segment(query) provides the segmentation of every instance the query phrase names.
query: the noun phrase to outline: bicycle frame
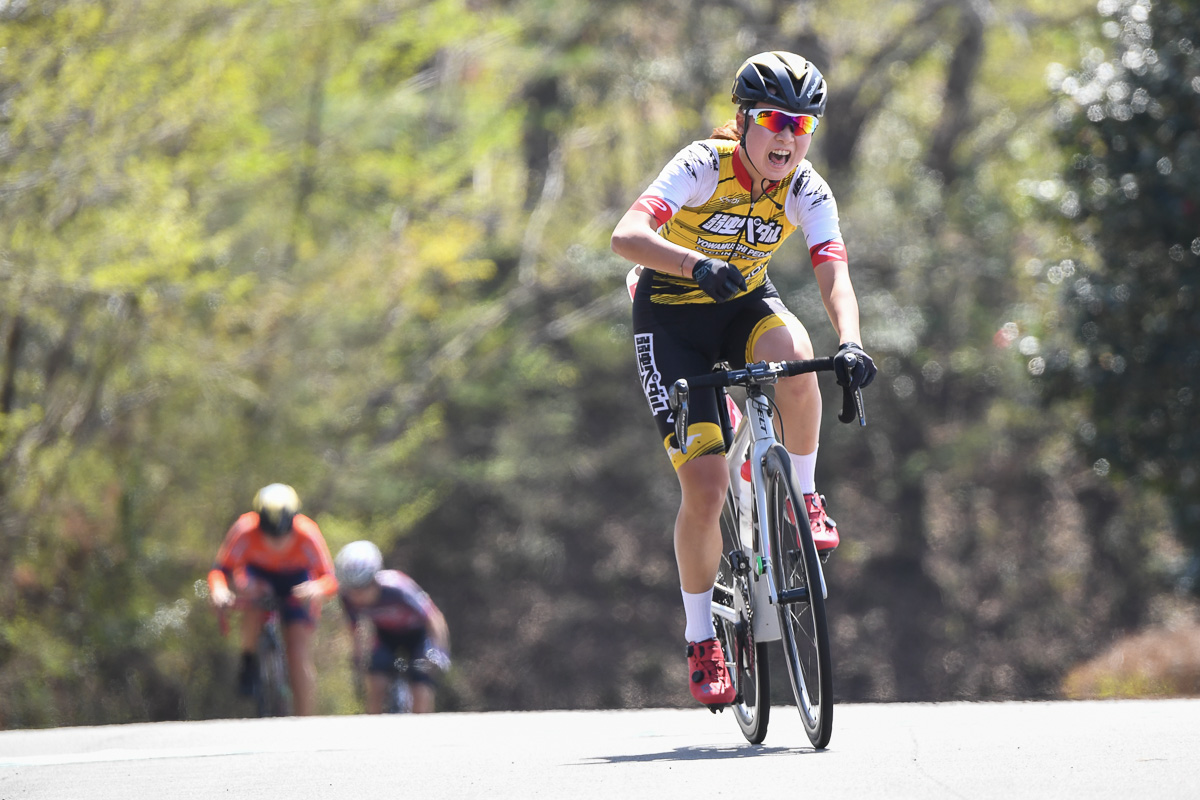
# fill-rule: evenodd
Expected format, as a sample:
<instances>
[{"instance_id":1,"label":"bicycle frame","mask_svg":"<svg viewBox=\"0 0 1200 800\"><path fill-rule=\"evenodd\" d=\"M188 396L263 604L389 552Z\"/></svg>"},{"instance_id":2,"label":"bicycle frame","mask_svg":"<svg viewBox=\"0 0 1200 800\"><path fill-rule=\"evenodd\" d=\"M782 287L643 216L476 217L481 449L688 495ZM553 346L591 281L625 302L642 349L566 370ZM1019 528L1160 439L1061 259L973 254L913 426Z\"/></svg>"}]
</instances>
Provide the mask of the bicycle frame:
<instances>
[{"instance_id":1,"label":"bicycle frame","mask_svg":"<svg viewBox=\"0 0 1200 800\"><path fill-rule=\"evenodd\" d=\"M768 450L779 441L774 431L770 403L760 387L748 387L744 415L734 435L732 446L728 448L726 456L730 477L730 489L736 502L732 503L736 516L736 523L742 549L753 571L754 608L763 610L774 607L779 601L769 537L761 535L758 509L767 508L766 490L762 464ZM752 617L754 640L761 642L776 641L782 638L778 617L775 613L755 613ZM741 475L742 463L747 460L750 464L752 505L744 502L741 495L745 482ZM823 599L829 596L822 569L819 577ZM713 603L714 612L732 618L726 607Z\"/></svg>"},{"instance_id":2,"label":"bicycle frame","mask_svg":"<svg viewBox=\"0 0 1200 800\"><path fill-rule=\"evenodd\" d=\"M254 610L265 612L265 617L257 638L255 653L258 657L258 674L255 700L258 707L259 716L290 716L292 699L290 681L287 670L286 647L279 601L273 594L257 598L238 598L231 608L216 608L220 635L225 636L230 632L229 613L234 610L244 612ZM273 692L272 696L264 695L264 691Z\"/></svg>"}]
</instances>

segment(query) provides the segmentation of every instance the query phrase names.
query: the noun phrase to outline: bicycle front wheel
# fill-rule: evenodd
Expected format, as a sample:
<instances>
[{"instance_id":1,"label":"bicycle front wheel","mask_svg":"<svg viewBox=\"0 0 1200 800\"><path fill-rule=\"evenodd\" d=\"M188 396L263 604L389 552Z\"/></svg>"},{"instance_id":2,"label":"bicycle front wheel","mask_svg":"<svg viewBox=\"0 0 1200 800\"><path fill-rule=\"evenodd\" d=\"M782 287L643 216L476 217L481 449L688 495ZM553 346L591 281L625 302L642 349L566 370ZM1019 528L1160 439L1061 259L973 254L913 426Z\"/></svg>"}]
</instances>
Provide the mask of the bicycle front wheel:
<instances>
[{"instance_id":1,"label":"bicycle front wheel","mask_svg":"<svg viewBox=\"0 0 1200 800\"><path fill-rule=\"evenodd\" d=\"M398 663L396 673L392 676L389 689L387 713L398 714L411 713L413 700L412 693L412 687L408 675L408 665L406 661L402 665Z\"/></svg>"},{"instance_id":2,"label":"bicycle front wheel","mask_svg":"<svg viewBox=\"0 0 1200 800\"><path fill-rule=\"evenodd\" d=\"M283 645L279 631L272 623L268 622L264 627L258 642L258 651L259 677L256 690L256 701L259 717L289 716L291 712L291 697Z\"/></svg>"},{"instance_id":3,"label":"bicycle front wheel","mask_svg":"<svg viewBox=\"0 0 1200 800\"><path fill-rule=\"evenodd\" d=\"M733 708L735 718L746 739L753 744L761 744L766 734L770 708L770 694L766 644L754 642L751 619L754 612L751 603L749 566L743 557L732 504L734 499L730 495L722 511L721 520L723 552L712 600L714 625L736 693Z\"/></svg>"},{"instance_id":4,"label":"bicycle front wheel","mask_svg":"<svg viewBox=\"0 0 1200 800\"><path fill-rule=\"evenodd\" d=\"M764 464L767 506L765 520L771 544L771 558L779 601L777 608L781 629L784 654L796 701L806 733L815 748L824 748L831 738L833 710L832 669L820 563L809 525L805 507L788 452L778 445L768 450Z\"/></svg>"}]
</instances>

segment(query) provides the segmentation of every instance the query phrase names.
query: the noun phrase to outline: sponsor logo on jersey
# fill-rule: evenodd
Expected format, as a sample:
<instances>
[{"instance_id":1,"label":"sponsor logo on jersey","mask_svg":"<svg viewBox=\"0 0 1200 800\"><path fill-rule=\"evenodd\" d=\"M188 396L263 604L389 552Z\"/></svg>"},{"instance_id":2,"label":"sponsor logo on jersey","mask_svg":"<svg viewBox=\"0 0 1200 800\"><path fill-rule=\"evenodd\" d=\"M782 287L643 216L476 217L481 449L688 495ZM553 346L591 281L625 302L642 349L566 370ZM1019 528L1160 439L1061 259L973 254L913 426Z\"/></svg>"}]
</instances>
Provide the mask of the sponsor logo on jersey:
<instances>
[{"instance_id":1,"label":"sponsor logo on jersey","mask_svg":"<svg viewBox=\"0 0 1200 800\"><path fill-rule=\"evenodd\" d=\"M751 216L748 221L745 216L721 212L712 215L698 226L703 230L714 235L733 236L744 230L747 242L754 245L767 245L779 242L784 228L778 223Z\"/></svg>"},{"instance_id":2,"label":"sponsor logo on jersey","mask_svg":"<svg viewBox=\"0 0 1200 800\"><path fill-rule=\"evenodd\" d=\"M635 335L635 346L637 357L639 373L644 392L649 403L652 413L656 415L669 409L668 394L662 383L661 375L657 369L654 357L653 344L653 334L647 333Z\"/></svg>"},{"instance_id":3,"label":"sponsor logo on jersey","mask_svg":"<svg viewBox=\"0 0 1200 800\"><path fill-rule=\"evenodd\" d=\"M637 210L650 214L660 225L664 224L673 216L674 212L670 205L662 198L652 195L647 194L640 197L630 209Z\"/></svg>"},{"instance_id":4,"label":"sponsor logo on jersey","mask_svg":"<svg viewBox=\"0 0 1200 800\"><path fill-rule=\"evenodd\" d=\"M734 242L725 241L723 242L718 242L701 237L697 237L696 242L696 249L709 253L718 255L734 251Z\"/></svg>"},{"instance_id":5,"label":"sponsor logo on jersey","mask_svg":"<svg viewBox=\"0 0 1200 800\"><path fill-rule=\"evenodd\" d=\"M829 261L847 261L847 253L844 243L839 240L832 240L815 246L810 251L810 256L813 266Z\"/></svg>"}]
</instances>

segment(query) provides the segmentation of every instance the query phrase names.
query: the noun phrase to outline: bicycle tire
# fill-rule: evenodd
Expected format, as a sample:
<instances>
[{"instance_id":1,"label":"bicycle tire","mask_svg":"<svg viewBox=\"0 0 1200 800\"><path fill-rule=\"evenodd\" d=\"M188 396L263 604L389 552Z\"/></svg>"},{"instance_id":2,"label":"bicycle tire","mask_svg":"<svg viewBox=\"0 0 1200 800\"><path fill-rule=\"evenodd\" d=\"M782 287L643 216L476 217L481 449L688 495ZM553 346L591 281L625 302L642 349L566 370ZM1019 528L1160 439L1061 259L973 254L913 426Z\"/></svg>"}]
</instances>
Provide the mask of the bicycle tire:
<instances>
[{"instance_id":1,"label":"bicycle tire","mask_svg":"<svg viewBox=\"0 0 1200 800\"><path fill-rule=\"evenodd\" d=\"M291 712L291 699L284 651L280 633L272 623L268 622L261 633L258 642L258 654L259 673L255 696L258 713L260 717L290 716Z\"/></svg>"},{"instance_id":2,"label":"bicycle tire","mask_svg":"<svg viewBox=\"0 0 1200 800\"><path fill-rule=\"evenodd\" d=\"M754 612L747 603L751 595L748 571L738 574L730 558L731 550L741 550L732 503L736 501L730 492L721 515L723 550L712 603L733 610L736 622L715 611L713 615L714 624L736 692L732 709L742 733L751 744L760 744L766 736L770 709L770 685L766 643L755 643L750 615Z\"/></svg>"},{"instance_id":3,"label":"bicycle tire","mask_svg":"<svg viewBox=\"0 0 1200 800\"><path fill-rule=\"evenodd\" d=\"M777 591L783 600L788 593L802 593L806 598L777 604L784 655L798 709L807 735L814 747L820 749L826 747L831 737L833 717L832 663L819 559L789 454L780 444L768 449L763 467L768 507L763 522L771 537L772 563Z\"/></svg>"},{"instance_id":4,"label":"bicycle tire","mask_svg":"<svg viewBox=\"0 0 1200 800\"><path fill-rule=\"evenodd\" d=\"M406 714L412 712L413 700L412 684L409 675L409 663L406 659L399 658L395 659L395 669L389 680L386 711L390 714Z\"/></svg>"}]
</instances>

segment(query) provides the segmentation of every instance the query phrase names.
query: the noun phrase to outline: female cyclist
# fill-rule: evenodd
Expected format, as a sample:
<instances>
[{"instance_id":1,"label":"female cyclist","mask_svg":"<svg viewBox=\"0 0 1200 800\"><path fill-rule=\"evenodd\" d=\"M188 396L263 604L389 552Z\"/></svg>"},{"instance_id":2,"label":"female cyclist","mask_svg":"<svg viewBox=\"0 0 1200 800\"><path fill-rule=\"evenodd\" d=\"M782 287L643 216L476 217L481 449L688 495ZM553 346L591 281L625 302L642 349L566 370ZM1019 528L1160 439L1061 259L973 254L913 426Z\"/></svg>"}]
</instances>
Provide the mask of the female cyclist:
<instances>
[{"instance_id":1,"label":"female cyclist","mask_svg":"<svg viewBox=\"0 0 1200 800\"><path fill-rule=\"evenodd\" d=\"M300 501L293 487L276 482L263 488L254 496L253 511L241 515L229 530L208 576L211 602L220 609L233 605L238 595L251 601L270 593L278 597L292 693L297 716L315 713L316 685L312 646L321 601L338 591L329 549L315 521L299 513ZM241 626L242 667L238 685L243 694L250 694L257 671L255 646L268 612L250 603L243 612Z\"/></svg>"},{"instance_id":2,"label":"female cyclist","mask_svg":"<svg viewBox=\"0 0 1200 800\"><path fill-rule=\"evenodd\" d=\"M434 711L437 681L449 666L449 633L444 617L430 597L411 577L397 570L383 570L381 550L370 541L360 540L346 545L337 555L335 565L341 600L350 626L353 645L353 664L356 674L366 671L366 711L370 714L381 714L388 686L397 673L395 665L397 658L404 658L411 665L407 675L412 692L414 714ZM373 645L369 660L364 659L358 631L359 623L365 621L373 630Z\"/></svg>"},{"instance_id":3,"label":"female cyclist","mask_svg":"<svg viewBox=\"0 0 1200 800\"><path fill-rule=\"evenodd\" d=\"M719 360L738 368L754 361L813 358L813 347L805 327L785 307L765 272L774 252L797 228L803 231L824 305L843 349L858 355L857 368L848 373L839 359L838 382L856 389L872 382L877 368L860 346L859 314L832 192L805 157L826 104L827 84L816 66L796 54L775 50L750 57L738 70L732 90L736 119L680 151L619 221L611 239L613 251L643 268L633 297L634 342L642 385L683 492L674 528L674 544L685 611L690 687L694 698L707 706L731 703L735 697L712 622L710 604L721 553L720 514L729 479L714 393L701 393L693 398L686 455L675 440L673 415L667 404L668 389L678 378L705 373ZM774 394L787 447L793 459L818 549L835 549L840 537L814 484L822 403L815 374L782 379Z\"/></svg>"}]
</instances>

